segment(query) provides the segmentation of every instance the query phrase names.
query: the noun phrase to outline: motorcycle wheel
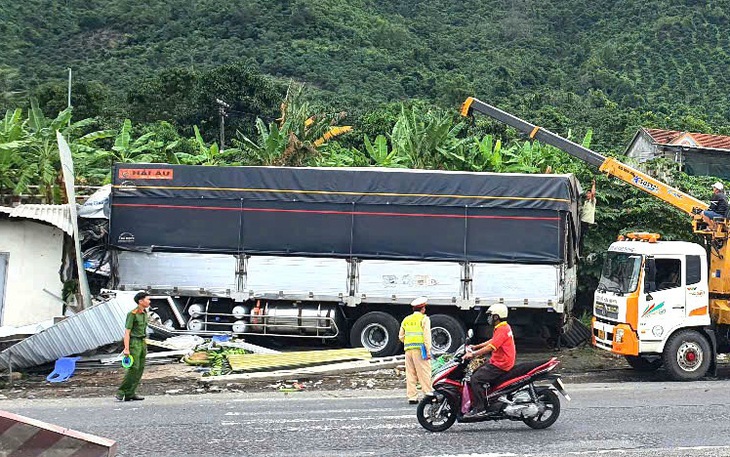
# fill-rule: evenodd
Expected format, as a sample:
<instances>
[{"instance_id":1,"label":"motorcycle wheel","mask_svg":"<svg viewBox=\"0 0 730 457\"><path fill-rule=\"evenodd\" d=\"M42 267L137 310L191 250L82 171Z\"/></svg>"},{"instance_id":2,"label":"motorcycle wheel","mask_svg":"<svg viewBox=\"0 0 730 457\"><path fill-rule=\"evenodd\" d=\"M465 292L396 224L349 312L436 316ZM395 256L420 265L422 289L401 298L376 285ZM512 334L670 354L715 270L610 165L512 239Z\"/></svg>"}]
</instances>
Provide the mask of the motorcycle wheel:
<instances>
[{"instance_id":1,"label":"motorcycle wheel","mask_svg":"<svg viewBox=\"0 0 730 457\"><path fill-rule=\"evenodd\" d=\"M560 401L557 394L550 388L537 389L538 405L541 411L535 416L530 418L526 418L522 421L530 427L534 429L545 429L551 426L558 419L560 412Z\"/></svg>"},{"instance_id":2,"label":"motorcycle wheel","mask_svg":"<svg viewBox=\"0 0 730 457\"><path fill-rule=\"evenodd\" d=\"M417 418L421 426L427 430L433 432L441 432L446 430L452 426L455 422L457 409L445 396L440 400L434 396L425 396L419 403L417 409ZM441 413L437 416L436 414L442 406Z\"/></svg>"}]
</instances>

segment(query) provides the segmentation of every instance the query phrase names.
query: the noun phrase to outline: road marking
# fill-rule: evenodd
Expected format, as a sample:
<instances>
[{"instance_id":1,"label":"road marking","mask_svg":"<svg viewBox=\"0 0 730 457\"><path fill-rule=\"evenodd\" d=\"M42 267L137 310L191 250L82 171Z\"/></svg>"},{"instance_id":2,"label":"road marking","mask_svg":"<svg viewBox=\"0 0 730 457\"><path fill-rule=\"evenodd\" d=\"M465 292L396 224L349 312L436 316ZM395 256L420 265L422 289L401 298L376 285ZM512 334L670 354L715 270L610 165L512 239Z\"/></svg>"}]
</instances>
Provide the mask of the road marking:
<instances>
[{"instance_id":1,"label":"road marking","mask_svg":"<svg viewBox=\"0 0 730 457\"><path fill-rule=\"evenodd\" d=\"M361 409L357 408L321 410L311 410L306 413L311 414L335 414L342 413L346 414L371 412L376 413L384 412L388 413L412 411L415 418L415 408L403 408L365 408ZM248 416L252 414L248 412L230 411L223 414L226 416ZM274 415L291 415L291 411L281 411L277 412L271 411L267 414Z\"/></svg>"},{"instance_id":2,"label":"road marking","mask_svg":"<svg viewBox=\"0 0 730 457\"><path fill-rule=\"evenodd\" d=\"M512 453L483 453L426 455L421 457L518 457L540 457L563 456L572 456L593 455L597 454L606 455L610 455L615 454L619 455L634 454L638 453L642 455L649 454L666 455L686 451L715 451L730 450L730 446L693 446L691 447L657 448L633 448L611 449L601 449L582 451L568 451L557 453L539 453L541 454L529 453L518 454Z\"/></svg>"},{"instance_id":3,"label":"road marking","mask_svg":"<svg viewBox=\"0 0 730 457\"><path fill-rule=\"evenodd\" d=\"M272 424L296 424L305 423L328 422L342 422L365 421L401 420L402 419L415 419L414 415L408 415L386 416L379 415L375 416L345 417L335 417L311 419L306 418L288 419L257 419L241 421L222 421L221 426Z\"/></svg>"}]
</instances>

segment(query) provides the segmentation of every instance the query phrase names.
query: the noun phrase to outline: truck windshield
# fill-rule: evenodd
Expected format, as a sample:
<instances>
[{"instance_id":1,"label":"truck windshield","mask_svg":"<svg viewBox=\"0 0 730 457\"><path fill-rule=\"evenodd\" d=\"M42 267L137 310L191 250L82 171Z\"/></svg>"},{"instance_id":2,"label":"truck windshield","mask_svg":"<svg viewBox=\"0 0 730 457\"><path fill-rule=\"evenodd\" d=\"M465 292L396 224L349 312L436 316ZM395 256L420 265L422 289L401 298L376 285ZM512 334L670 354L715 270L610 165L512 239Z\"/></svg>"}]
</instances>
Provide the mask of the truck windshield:
<instances>
[{"instance_id":1,"label":"truck windshield","mask_svg":"<svg viewBox=\"0 0 730 457\"><path fill-rule=\"evenodd\" d=\"M638 281L641 267L641 256L615 252L609 252L604 263L597 289L600 291L608 291L620 293L629 293L635 291L638 285Z\"/></svg>"}]
</instances>

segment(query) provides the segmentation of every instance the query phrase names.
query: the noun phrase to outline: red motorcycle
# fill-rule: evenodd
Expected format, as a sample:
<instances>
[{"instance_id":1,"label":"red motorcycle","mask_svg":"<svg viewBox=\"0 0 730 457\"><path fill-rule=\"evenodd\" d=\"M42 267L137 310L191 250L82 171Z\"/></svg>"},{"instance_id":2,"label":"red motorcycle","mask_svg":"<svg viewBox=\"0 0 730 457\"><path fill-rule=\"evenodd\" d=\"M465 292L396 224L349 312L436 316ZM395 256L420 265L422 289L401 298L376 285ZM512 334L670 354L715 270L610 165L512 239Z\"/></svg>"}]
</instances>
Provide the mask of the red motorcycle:
<instances>
[{"instance_id":1,"label":"red motorcycle","mask_svg":"<svg viewBox=\"0 0 730 457\"><path fill-rule=\"evenodd\" d=\"M471 373L468 368L469 361L462 358L468 349L468 343L474 334L470 329L467 343L459 348L451 359L433 373L433 394L425 396L420 402L417 409L417 417L420 424L426 429L432 432L440 432L449 429L456 421L463 423L504 420L521 421L533 429L544 429L550 427L558 419L561 406L557 391L569 401L570 397L566 392L559 375L550 373L559 363L556 357L540 362L526 362L517 364L493 385L487 393L488 402L487 414L474 417L463 417L471 408L472 395L469 381ZM535 386L536 381L551 381L548 385Z\"/></svg>"}]
</instances>

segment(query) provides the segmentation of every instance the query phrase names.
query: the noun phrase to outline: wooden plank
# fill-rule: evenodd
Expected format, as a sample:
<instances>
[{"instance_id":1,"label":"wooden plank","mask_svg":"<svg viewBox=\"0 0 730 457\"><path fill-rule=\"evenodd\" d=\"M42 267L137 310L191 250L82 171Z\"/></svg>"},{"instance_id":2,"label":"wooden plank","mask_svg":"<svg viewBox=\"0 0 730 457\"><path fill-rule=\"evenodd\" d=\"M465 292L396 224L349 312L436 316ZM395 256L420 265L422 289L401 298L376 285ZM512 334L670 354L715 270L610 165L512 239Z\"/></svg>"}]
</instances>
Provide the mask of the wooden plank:
<instances>
[{"instance_id":1,"label":"wooden plank","mask_svg":"<svg viewBox=\"0 0 730 457\"><path fill-rule=\"evenodd\" d=\"M232 354L227 356L233 372L245 372L265 370L270 370L275 368L292 367L298 367L323 364L353 360L366 360L372 357L371 353L367 349L361 348L356 348L352 349L345 349L310 351L304 351L275 354Z\"/></svg>"},{"instance_id":2,"label":"wooden plank","mask_svg":"<svg viewBox=\"0 0 730 457\"><path fill-rule=\"evenodd\" d=\"M350 373L372 371L382 369L390 369L404 364L405 360L405 355L396 356L346 362L342 362L294 369L285 369L281 370L240 373L218 376L211 376L201 377L199 382L210 384L223 383L230 383L250 381L277 381L291 379L299 379L311 376L338 375Z\"/></svg>"}]
</instances>

